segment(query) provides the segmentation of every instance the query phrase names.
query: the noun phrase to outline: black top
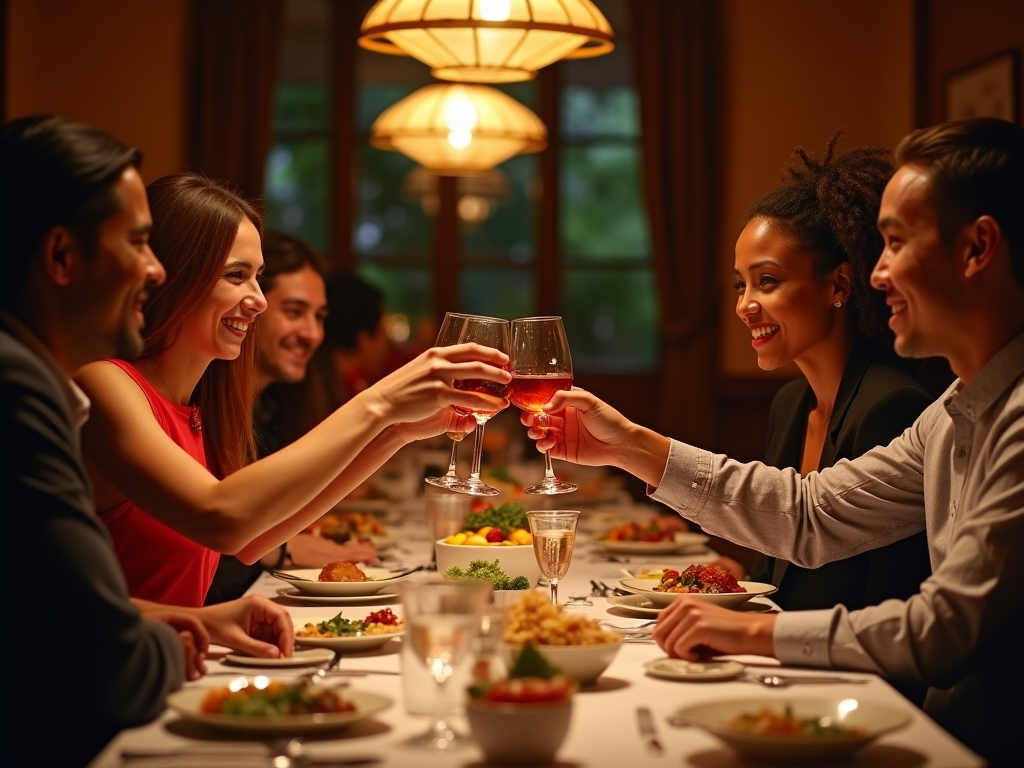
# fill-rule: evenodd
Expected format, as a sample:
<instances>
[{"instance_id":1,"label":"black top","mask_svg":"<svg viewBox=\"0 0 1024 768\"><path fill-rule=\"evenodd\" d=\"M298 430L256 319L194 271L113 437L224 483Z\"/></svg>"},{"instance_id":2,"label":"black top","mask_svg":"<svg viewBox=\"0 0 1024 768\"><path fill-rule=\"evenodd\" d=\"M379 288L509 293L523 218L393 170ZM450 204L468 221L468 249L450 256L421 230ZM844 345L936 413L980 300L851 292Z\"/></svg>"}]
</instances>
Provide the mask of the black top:
<instances>
[{"instance_id":1,"label":"black top","mask_svg":"<svg viewBox=\"0 0 1024 768\"><path fill-rule=\"evenodd\" d=\"M818 466L819 471L844 459L854 459L874 447L887 444L904 432L933 400L923 386L895 358L881 357L868 344L858 343L850 355L843 374ZM916 593L931 572L925 532L921 532L901 541L817 568L805 569L783 561L766 562L762 573L780 588L771 598L785 610L825 609L841 603L851 611L880 603L887 599L905 599ZM785 385L777 394L770 407L765 463L775 467L800 469L808 415L815 398L806 379L801 378Z\"/></svg>"},{"instance_id":2,"label":"black top","mask_svg":"<svg viewBox=\"0 0 1024 768\"><path fill-rule=\"evenodd\" d=\"M79 436L65 389L57 373L18 337L23 332L0 321L0 485L7 564L11 574L31 574L31 579L8 591L7 629L3 640L4 657L9 660L7 688L15 694L6 709L5 733L12 735L3 749L6 765L84 765L122 728L143 724L163 712L165 695L179 687L184 679L183 650L176 631L170 625L142 619L131 601L109 534L95 514L91 489L81 458ZM53 712L56 701L73 702L74 714L63 718L45 754L32 754L33 743L26 735L38 728L41 713ZM31 638L33 657L47 660L45 664L29 666L18 661L25 654L25 637ZM71 649L79 663L71 679L60 663ZM40 614L40 600L55 600L52 612Z\"/></svg>"}]
</instances>

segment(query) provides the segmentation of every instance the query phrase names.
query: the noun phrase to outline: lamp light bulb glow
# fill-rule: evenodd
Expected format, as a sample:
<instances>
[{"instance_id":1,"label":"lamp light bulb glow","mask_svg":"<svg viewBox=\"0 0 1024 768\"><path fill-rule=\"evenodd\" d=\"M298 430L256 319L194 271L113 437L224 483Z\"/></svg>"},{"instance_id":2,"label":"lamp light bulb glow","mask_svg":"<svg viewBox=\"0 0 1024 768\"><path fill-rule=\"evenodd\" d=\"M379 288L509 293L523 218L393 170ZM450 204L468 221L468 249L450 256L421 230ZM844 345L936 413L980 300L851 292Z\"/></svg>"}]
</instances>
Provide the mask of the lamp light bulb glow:
<instances>
[{"instance_id":1,"label":"lamp light bulb glow","mask_svg":"<svg viewBox=\"0 0 1024 768\"><path fill-rule=\"evenodd\" d=\"M499 22L503 22L508 20L511 14L511 0L480 0L480 14L482 19L486 21Z\"/></svg>"}]
</instances>

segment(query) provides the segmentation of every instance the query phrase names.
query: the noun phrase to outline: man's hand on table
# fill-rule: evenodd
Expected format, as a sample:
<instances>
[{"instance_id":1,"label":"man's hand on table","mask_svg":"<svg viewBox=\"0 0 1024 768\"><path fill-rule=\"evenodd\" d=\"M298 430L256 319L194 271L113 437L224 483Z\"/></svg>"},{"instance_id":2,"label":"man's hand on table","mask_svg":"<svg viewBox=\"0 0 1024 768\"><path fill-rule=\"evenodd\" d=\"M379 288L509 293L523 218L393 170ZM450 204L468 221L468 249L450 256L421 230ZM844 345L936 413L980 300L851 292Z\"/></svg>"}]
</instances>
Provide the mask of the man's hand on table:
<instances>
[{"instance_id":1,"label":"man's hand on table","mask_svg":"<svg viewBox=\"0 0 1024 768\"><path fill-rule=\"evenodd\" d=\"M210 641L253 656L266 658L291 657L294 651L294 632L290 614L282 607L259 595L249 595L240 599L194 610L208 631Z\"/></svg>"},{"instance_id":2,"label":"man's hand on table","mask_svg":"<svg viewBox=\"0 0 1024 768\"><path fill-rule=\"evenodd\" d=\"M135 602L146 619L165 623L177 630L183 649L185 665L185 678L190 681L198 679L206 673L205 656L210 640L210 635L200 619L187 609L137 601Z\"/></svg>"},{"instance_id":3,"label":"man's hand on table","mask_svg":"<svg viewBox=\"0 0 1024 768\"><path fill-rule=\"evenodd\" d=\"M709 604L699 598L684 596L678 598L660 614L652 637L661 649L671 657L695 661L705 658L709 652L717 654L754 654L774 657L773 634L776 616L772 614L755 614L736 611Z\"/></svg>"}]
</instances>

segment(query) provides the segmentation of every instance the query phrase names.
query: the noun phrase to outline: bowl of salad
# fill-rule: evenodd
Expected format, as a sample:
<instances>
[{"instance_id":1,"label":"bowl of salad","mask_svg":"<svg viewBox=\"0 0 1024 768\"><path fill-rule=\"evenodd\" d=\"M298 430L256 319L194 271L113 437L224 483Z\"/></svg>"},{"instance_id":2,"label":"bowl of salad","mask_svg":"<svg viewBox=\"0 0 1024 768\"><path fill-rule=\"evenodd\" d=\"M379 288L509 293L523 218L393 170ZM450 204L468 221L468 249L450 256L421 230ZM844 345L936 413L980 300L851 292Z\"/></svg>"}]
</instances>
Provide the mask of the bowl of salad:
<instances>
[{"instance_id":1,"label":"bowl of salad","mask_svg":"<svg viewBox=\"0 0 1024 768\"><path fill-rule=\"evenodd\" d=\"M507 679L471 686L466 704L466 712L472 739L478 744L490 763L547 764L552 762L567 736L571 722L573 695L577 688L575 681L563 675L527 644L512 665Z\"/></svg>"},{"instance_id":2,"label":"bowl of salad","mask_svg":"<svg viewBox=\"0 0 1024 768\"><path fill-rule=\"evenodd\" d=\"M673 714L678 721L701 728L717 737L749 761L787 764L838 760L847 757L881 735L905 726L911 719L907 711L850 698L763 698L714 701L684 707Z\"/></svg>"},{"instance_id":3,"label":"bowl of salad","mask_svg":"<svg viewBox=\"0 0 1024 768\"><path fill-rule=\"evenodd\" d=\"M541 572L535 556L526 511L520 504L512 503L496 507L489 507L467 514L462 531L440 540L435 543L438 571L443 574L455 567L467 572L474 561L497 562L501 570L511 579L522 576L528 580L530 588L535 586L541 577Z\"/></svg>"}]
</instances>

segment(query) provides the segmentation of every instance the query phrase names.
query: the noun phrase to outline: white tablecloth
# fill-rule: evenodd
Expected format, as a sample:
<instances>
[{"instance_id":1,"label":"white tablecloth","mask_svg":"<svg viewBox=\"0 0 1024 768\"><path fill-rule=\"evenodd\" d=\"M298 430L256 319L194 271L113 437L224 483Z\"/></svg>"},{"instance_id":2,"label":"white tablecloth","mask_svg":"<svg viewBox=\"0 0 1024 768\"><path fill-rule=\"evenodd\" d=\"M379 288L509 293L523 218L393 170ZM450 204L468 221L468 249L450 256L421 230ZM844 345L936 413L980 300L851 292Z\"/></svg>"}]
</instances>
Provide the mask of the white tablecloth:
<instances>
[{"instance_id":1,"label":"white tablecloth","mask_svg":"<svg viewBox=\"0 0 1024 768\"><path fill-rule=\"evenodd\" d=\"M972 768L985 764L878 677L843 672L848 676L871 678L867 684L815 684L773 691L751 682L688 683L658 679L643 674L642 663L664 656L653 643L626 643L599 683L576 694L570 734L558 756L562 766L677 766L681 764L707 768L745 765L725 745L698 729L670 727L665 720L680 706L723 698L765 697L783 702L790 697L855 698L905 710L913 716L909 726L885 736L857 753L849 764L882 768ZM482 766L483 754L471 744L440 755L405 743L426 730L431 718L406 714L399 673L400 640L395 639L376 652L344 657L340 669L353 671L352 686L382 693L395 701L388 710L343 732L306 738L306 750L313 758L375 758L377 766ZM227 735L182 721L175 713L167 712L153 724L122 732L92 764L97 767L174 765L185 766L240 764L237 760L187 757L173 760L121 761L123 749L172 750L204 744L249 755L264 748L251 740ZM633 556L630 563L613 563L581 533L570 569L559 590L562 603L570 595L589 593L591 579L614 585L623 569L643 563ZM421 509L412 503L406 511L406 525L392 528L399 541L395 554L407 563L420 563L429 548ZM302 605L277 595L289 585L265 574L252 590L281 602L297 620L336 614L338 607ZM636 707L648 706L654 714L665 753L656 757L645 751L636 728ZM641 623L644 617L626 617L601 598L592 598L593 607L578 609L596 618L613 618L618 624ZM388 604L401 616L400 604L384 603L345 609L346 616L355 618ZM710 554L655 558L678 566L710 559ZM193 684L204 687L223 686L228 677L212 675ZM746 656L743 661L778 668L775 660ZM211 672L239 671L215 661L209 664ZM253 758L249 765L269 765L269 761ZM466 728L457 716L453 722Z\"/></svg>"}]
</instances>

